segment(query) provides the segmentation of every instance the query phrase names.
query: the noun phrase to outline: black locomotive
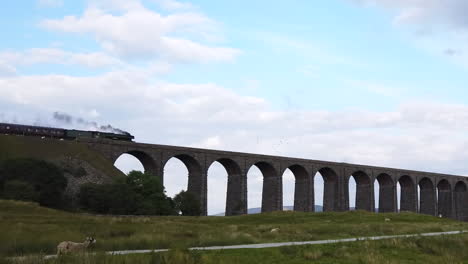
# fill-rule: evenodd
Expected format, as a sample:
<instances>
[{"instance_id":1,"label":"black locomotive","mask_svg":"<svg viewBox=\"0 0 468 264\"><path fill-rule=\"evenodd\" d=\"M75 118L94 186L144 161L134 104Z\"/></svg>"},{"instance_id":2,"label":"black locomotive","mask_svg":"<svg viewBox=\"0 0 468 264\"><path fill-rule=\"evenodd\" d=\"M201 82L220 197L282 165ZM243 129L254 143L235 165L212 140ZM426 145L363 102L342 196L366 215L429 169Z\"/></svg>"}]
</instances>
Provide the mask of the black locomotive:
<instances>
[{"instance_id":1,"label":"black locomotive","mask_svg":"<svg viewBox=\"0 0 468 264\"><path fill-rule=\"evenodd\" d=\"M0 123L0 134L10 134L30 136L35 136L56 138L63 139L73 140L79 138L102 138L116 140L131 141L135 138L130 133L126 132L120 134L105 132L95 131L91 131L73 130L57 128L35 126L21 125L16 124Z\"/></svg>"}]
</instances>

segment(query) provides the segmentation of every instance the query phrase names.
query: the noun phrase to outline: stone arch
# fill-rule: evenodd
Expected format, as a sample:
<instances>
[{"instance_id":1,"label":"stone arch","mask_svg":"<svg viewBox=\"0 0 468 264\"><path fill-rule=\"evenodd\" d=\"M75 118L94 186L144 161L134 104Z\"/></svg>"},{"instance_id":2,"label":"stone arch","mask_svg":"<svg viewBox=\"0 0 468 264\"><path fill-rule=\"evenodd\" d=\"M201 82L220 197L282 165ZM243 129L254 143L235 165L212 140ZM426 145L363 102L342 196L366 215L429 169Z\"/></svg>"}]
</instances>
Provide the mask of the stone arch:
<instances>
[{"instance_id":1,"label":"stone arch","mask_svg":"<svg viewBox=\"0 0 468 264\"><path fill-rule=\"evenodd\" d=\"M294 211L305 211L303 212L313 211L313 190L310 176L307 170L301 165L295 164L286 168L291 171L294 176L295 180L294 191Z\"/></svg>"},{"instance_id":2,"label":"stone arch","mask_svg":"<svg viewBox=\"0 0 468 264\"><path fill-rule=\"evenodd\" d=\"M431 179L427 177L422 177L424 178L420 179L418 185L420 189L419 210L421 214L435 215L436 213L436 196L435 191L434 184Z\"/></svg>"},{"instance_id":3,"label":"stone arch","mask_svg":"<svg viewBox=\"0 0 468 264\"><path fill-rule=\"evenodd\" d=\"M193 193L199 200L203 216L207 214L207 205L206 173L203 172L201 164L193 157L187 154L178 154L170 157L163 163L163 169L165 165L171 158L176 158L182 162L186 166L188 173L188 180L187 191Z\"/></svg>"},{"instance_id":4,"label":"stone arch","mask_svg":"<svg viewBox=\"0 0 468 264\"><path fill-rule=\"evenodd\" d=\"M401 190L400 201L400 211L406 211L417 212L417 188L411 176L406 175L402 175L398 180L398 184L399 182Z\"/></svg>"},{"instance_id":5,"label":"stone arch","mask_svg":"<svg viewBox=\"0 0 468 264\"><path fill-rule=\"evenodd\" d=\"M378 208L378 212L384 213L389 212L396 212L396 190L394 181L390 175L385 173L380 173L376 178L379 184L379 195Z\"/></svg>"},{"instance_id":6,"label":"stone arch","mask_svg":"<svg viewBox=\"0 0 468 264\"><path fill-rule=\"evenodd\" d=\"M466 183L462 181L458 181L455 185L454 190L454 195L455 215L456 219L463 221L467 221L468 219L467 192L467 187Z\"/></svg>"},{"instance_id":7,"label":"stone arch","mask_svg":"<svg viewBox=\"0 0 468 264\"><path fill-rule=\"evenodd\" d=\"M349 181L352 176L356 183L355 210L363 210L372 211L373 206L372 205L372 197L373 191L370 177L364 172L359 170L352 173L347 179L348 196L349 198Z\"/></svg>"},{"instance_id":8,"label":"stone arch","mask_svg":"<svg viewBox=\"0 0 468 264\"><path fill-rule=\"evenodd\" d=\"M241 168L237 162L231 159L227 158L220 158L213 161L208 168L215 162L219 162L223 166L227 173L228 180L227 187L225 214L227 216L245 214L247 209L246 201L244 197L243 184L243 180Z\"/></svg>"},{"instance_id":9,"label":"stone arch","mask_svg":"<svg viewBox=\"0 0 468 264\"><path fill-rule=\"evenodd\" d=\"M323 167L317 171L322 175L324 184L323 195L323 211L338 211L339 207L339 201L338 180L338 176L336 172L332 169L328 167Z\"/></svg>"},{"instance_id":10,"label":"stone arch","mask_svg":"<svg viewBox=\"0 0 468 264\"><path fill-rule=\"evenodd\" d=\"M160 170L159 170L157 162L155 161L151 155L143 151L137 150L131 150L122 153L116 157L113 161L114 164L122 155L127 154L132 156L136 158L142 165L144 169L144 172L160 178L161 182L163 181L163 175L160 175Z\"/></svg>"},{"instance_id":11,"label":"stone arch","mask_svg":"<svg viewBox=\"0 0 468 264\"><path fill-rule=\"evenodd\" d=\"M438 214L443 216L441 217L452 217L452 197L451 186L448 180L444 179L442 179L438 182L437 187L438 203Z\"/></svg>"},{"instance_id":12,"label":"stone arch","mask_svg":"<svg viewBox=\"0 0 468 264\"><path fill-rule=\"evenodd\" d=\"M263 161L259 161L252 165L257 167L261 172L263 176L262 198L262 202L261 211L266 212L277 211L282 210L282 179L278 172L273 165L268 162Z\"/></svg>"}]
</instances>

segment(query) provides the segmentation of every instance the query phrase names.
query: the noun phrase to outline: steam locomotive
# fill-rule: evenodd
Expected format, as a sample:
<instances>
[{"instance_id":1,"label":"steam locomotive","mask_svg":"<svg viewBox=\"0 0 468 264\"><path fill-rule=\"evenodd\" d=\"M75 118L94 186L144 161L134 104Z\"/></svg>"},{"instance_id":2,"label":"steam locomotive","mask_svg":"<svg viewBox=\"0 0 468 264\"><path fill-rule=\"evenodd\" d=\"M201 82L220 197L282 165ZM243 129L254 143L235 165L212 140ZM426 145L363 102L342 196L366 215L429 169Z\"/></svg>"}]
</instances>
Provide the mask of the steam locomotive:
<instances>
[{"instance_id":1,"label":"steam locomotive","mask_svg":"<svg viewBox=\"0 0 468 264\"><path fill-rule=\"evenodd\" d=\"M44 127L13 124L4 123L0 123L0 134L10 134L30 136L35 136L57 138L61 139L74 140L78 138L103 138L107 139L129 141L133 141L134 136L127 132L123 132L122 134L111 133L109 132L91 131L73 130L57 128Z\"/></svg>"}]
</instances>

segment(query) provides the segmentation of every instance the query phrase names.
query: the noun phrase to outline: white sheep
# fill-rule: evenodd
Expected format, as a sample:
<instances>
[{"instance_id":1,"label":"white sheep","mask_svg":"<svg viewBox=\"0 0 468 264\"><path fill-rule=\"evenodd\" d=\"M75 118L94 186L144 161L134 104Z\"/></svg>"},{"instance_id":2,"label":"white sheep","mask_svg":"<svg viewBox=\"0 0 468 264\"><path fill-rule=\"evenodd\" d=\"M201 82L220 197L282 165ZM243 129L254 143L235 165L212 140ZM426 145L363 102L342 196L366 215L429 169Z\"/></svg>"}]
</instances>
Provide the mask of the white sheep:
<instances>
[{"instance_id":1,"label":"white sheep","mask_svg":"<svg viewBox=\"0 0 468 264\"><path fill-rule=\"evenodd\" d=\"M83 243L79 243L70 241L64 241L59 243L57 247L57 255L65 254L67 253L71 253L84 252L91 244L96 243L96 240L92 237L87 237L85 241Z\"/></svg>"},{"instance_id":2,"label":"white sheep","mask_svg":"<svg viewBox=\"0 0 468 264\"><path fill-rule=\"evenodd\" d=\"M384 221L387 222L391 221L391 219L389 218L385 218Z\"/></svg>"}]
</instances>

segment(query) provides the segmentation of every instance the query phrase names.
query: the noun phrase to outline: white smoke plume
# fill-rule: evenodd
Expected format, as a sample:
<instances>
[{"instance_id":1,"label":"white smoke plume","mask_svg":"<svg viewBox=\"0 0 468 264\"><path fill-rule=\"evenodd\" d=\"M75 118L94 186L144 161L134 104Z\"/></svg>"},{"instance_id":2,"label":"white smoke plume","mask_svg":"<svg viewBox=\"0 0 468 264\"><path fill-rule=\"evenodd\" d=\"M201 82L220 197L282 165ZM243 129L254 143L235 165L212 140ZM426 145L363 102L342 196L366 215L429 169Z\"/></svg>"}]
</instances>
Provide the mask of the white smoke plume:
<instances>
[{"instance_id":1,"label":"white smoke plume","mask_svg":"<svg viewBox=\"0 0 468 264\"><path fill-rule=\"evenodd\" d=\"M96 122L92 121L89 121L79 117L77 118L65 113L59 112L54 112L53 115L53 120L58 123L60 124L64 124L68 126L77 126L88 130L92 130L104 132L109 132L119 134L125 134L129 132L116 128L109 124L107 125L101 125Z\"/></svg>"}]
</instances>

